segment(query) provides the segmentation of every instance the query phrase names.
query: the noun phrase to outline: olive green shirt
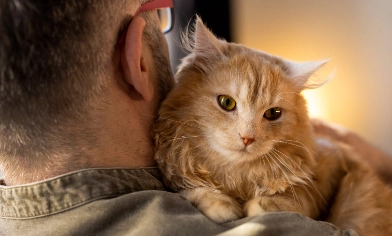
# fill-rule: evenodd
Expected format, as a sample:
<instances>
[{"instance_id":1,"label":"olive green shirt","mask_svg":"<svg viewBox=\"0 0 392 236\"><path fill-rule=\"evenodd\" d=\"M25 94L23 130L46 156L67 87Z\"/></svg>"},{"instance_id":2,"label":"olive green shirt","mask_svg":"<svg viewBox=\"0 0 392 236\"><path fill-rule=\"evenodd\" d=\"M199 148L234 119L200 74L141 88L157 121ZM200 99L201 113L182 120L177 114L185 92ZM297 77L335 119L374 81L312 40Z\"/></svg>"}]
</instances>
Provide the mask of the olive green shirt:
<instances>
[{"instance_id":1,"label":"olive green shirt","mask_svg":"<svg viewBox=\"0 0 392 236\"><path fill-rule=\"evenodd\" d=\"M272 235L315 235L319 236L328 235L357 235L352 230L341 230L331 224L325 222L315 221L296 213L283 212L279 213L270 213L256 217L251 217L223 224L218 224L210 220L201 213L182 197L178 194L167 191L163 185L157 168L144 168L142 169L91 169L74 172L39 182L17 186L0 186L0 234L9 236L18 235L143 235Z\"/></svg>"}]
</instances>

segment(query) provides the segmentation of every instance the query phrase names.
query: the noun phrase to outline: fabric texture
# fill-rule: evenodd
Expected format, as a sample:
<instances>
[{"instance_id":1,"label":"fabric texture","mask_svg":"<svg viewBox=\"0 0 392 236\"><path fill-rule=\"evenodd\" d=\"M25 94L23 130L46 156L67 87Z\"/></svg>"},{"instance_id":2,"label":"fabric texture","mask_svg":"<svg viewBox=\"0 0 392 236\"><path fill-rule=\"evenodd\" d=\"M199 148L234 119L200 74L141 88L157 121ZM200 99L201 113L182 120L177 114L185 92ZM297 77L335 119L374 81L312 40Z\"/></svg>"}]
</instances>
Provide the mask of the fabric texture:
<instances>
[{"instance_id":1,"label":"fabric texture","mask_svg":"<svg viewBox=\"0 0 392 236\"><path fill-rule=\"evenodd\" d=\"M145 168L141 169L91 169L74 172L43 181L19 186L0 186L0 234L9 236L18 235L220 235L224 236L233 235L322 235L357 235L353 230L341 230L331 224L310 219L300 214L287 212L269 213L255 217L250 217L224 224L216 224L203 215L179 194L167 191L161 181L160 174L156 168Z\"/></svg>"}]
</instances>

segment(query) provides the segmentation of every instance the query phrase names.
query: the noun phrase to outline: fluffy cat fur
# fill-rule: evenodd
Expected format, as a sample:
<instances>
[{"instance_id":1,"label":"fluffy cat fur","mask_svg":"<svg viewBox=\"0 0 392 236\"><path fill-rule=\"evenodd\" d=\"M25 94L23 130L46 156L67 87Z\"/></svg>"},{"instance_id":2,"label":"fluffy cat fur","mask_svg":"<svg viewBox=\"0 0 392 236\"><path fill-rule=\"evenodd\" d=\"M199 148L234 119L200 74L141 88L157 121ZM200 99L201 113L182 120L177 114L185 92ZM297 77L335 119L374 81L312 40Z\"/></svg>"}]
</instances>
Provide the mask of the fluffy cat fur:
<instances>
[{"instance_id":1,"label":"fluffy cat fur","mask_svg":"<svg viewBox=\"0 0 392 236\"><path fill-rule=\"evenodd\" d=\"M160 108L155 128L156 159L168 186L179 192L206 215L216 222L224 222L273 211L294 211L318 220L326 220L344 229L354 229L361 235L392 235L392 192L376 175L371 169L350 157L351 153L346 148L323 137L316 137L312 131L307 113L306 100L299 94L302 90L321 86L325 81L317 83L308 78L326 61L297 63L216 38L198 18L195 24L195 29L190 36L191 53L183 60L176 75L176 85ZM235 109L228 111L222 108L217 99L219 95L228 95L236 101ZM268 120L265 116L266 111L276 107L281 109L281 116L275 120Z\"/></svg>"}]
</instances>

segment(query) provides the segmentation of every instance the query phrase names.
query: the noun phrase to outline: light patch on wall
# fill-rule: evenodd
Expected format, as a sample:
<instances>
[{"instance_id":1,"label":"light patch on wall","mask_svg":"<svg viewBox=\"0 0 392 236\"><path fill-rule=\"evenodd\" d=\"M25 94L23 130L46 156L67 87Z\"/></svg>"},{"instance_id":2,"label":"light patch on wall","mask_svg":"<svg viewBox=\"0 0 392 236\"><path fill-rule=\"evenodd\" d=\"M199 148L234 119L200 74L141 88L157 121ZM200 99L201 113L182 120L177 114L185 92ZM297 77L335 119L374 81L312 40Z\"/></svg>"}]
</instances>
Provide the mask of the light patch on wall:
<instances>
[{"instance_id":1,"label":"light patch on wall","mask_svg":"<svg viewBox=\"0 0 392 236\"><path fill-rule=\"evenodd\" d=\"M328 111L325 106L321 105L323 104L323 99L319 92L320 91L312 90L306 90L302 92L303 95L307 101L308 105L308 108L309 116L315 118L324 118L328 117Z\"/></svg>"},{"instance_id":2,"label":"light patch on wall","mask_svg":"<svg viewBox=\"0 0 392 236\"><path fill-rule=\"evenodd\" d=\"M300 62L333 58L317 74L322 78L327 78L331 72L336 70L336 74L332 80L320 88L303 92L309 104L310 117L316 117L344 125L367 139L377 146L392 154L392 125L390 121L392 116L392 96L390 91L392 87L392 68L389 64L392 60L392 24L387 23L392 21L392 0L376 0L372 1L364 0L324 0L314 1L292 0L232 0L233 30L233 38L235 42L291 60Z\"/></svg>"}]
</instances>

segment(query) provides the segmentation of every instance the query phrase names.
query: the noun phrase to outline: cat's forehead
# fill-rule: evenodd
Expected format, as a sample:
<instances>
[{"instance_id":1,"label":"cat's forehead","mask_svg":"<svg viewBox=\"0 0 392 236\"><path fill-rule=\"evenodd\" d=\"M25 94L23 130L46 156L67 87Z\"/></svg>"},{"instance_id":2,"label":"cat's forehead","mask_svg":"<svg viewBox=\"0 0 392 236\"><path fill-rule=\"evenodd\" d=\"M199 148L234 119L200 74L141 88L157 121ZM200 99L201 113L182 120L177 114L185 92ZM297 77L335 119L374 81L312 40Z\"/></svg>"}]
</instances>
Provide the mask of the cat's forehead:
<instances>
[{"instance_id":1,"label":"cat's forehead","mask_svg":"<svg viewBox=\"0 0 392 236\"><path fill-rule=\"evenodd\" d=\"M234 52L233 55L226 64L226 68L220 71L224 72L229 78L228 82L231 92L236 93L241 95L241 98L249 100L254 100L262 96L266 97L269 94L274 93L278 93L282 86L286 83L285 78L285 68L283 63L277 58L272 57L265 53L248 49L243 51L243 53Z\"/></svg>"},{"instance_id":2,"label":"cat's forehead","mask_svg":"<svg viewBox=\"0 0 392 236\"><path fill-rule=\"evenodd\" d=\"M231 63L244 66L253 69L252 72L257 73L267 72L286 71L288 68L284 60L280 58L262 51L257 50L249 48L244 46L231 43L226 43L227 56L231 59Z\"/></svg>"},{"instance_id":3,"label":"cat's forehead","mask_svg":"<svg viewBox=\"0 0 392 236\"><path fill-rule=\"evenodd\" d=\"M230 85L230 91L231 95L236 97L239 101L243 102L243 107L246 103L251 107L256 107L263 106L275 103L279 100L279 95L283 90L284 86L278 84L279 82L270 74L268 75L256 73L244 73L242 74L238 74L236 79L231 80Z\"/></svg>"}]
</instances>

